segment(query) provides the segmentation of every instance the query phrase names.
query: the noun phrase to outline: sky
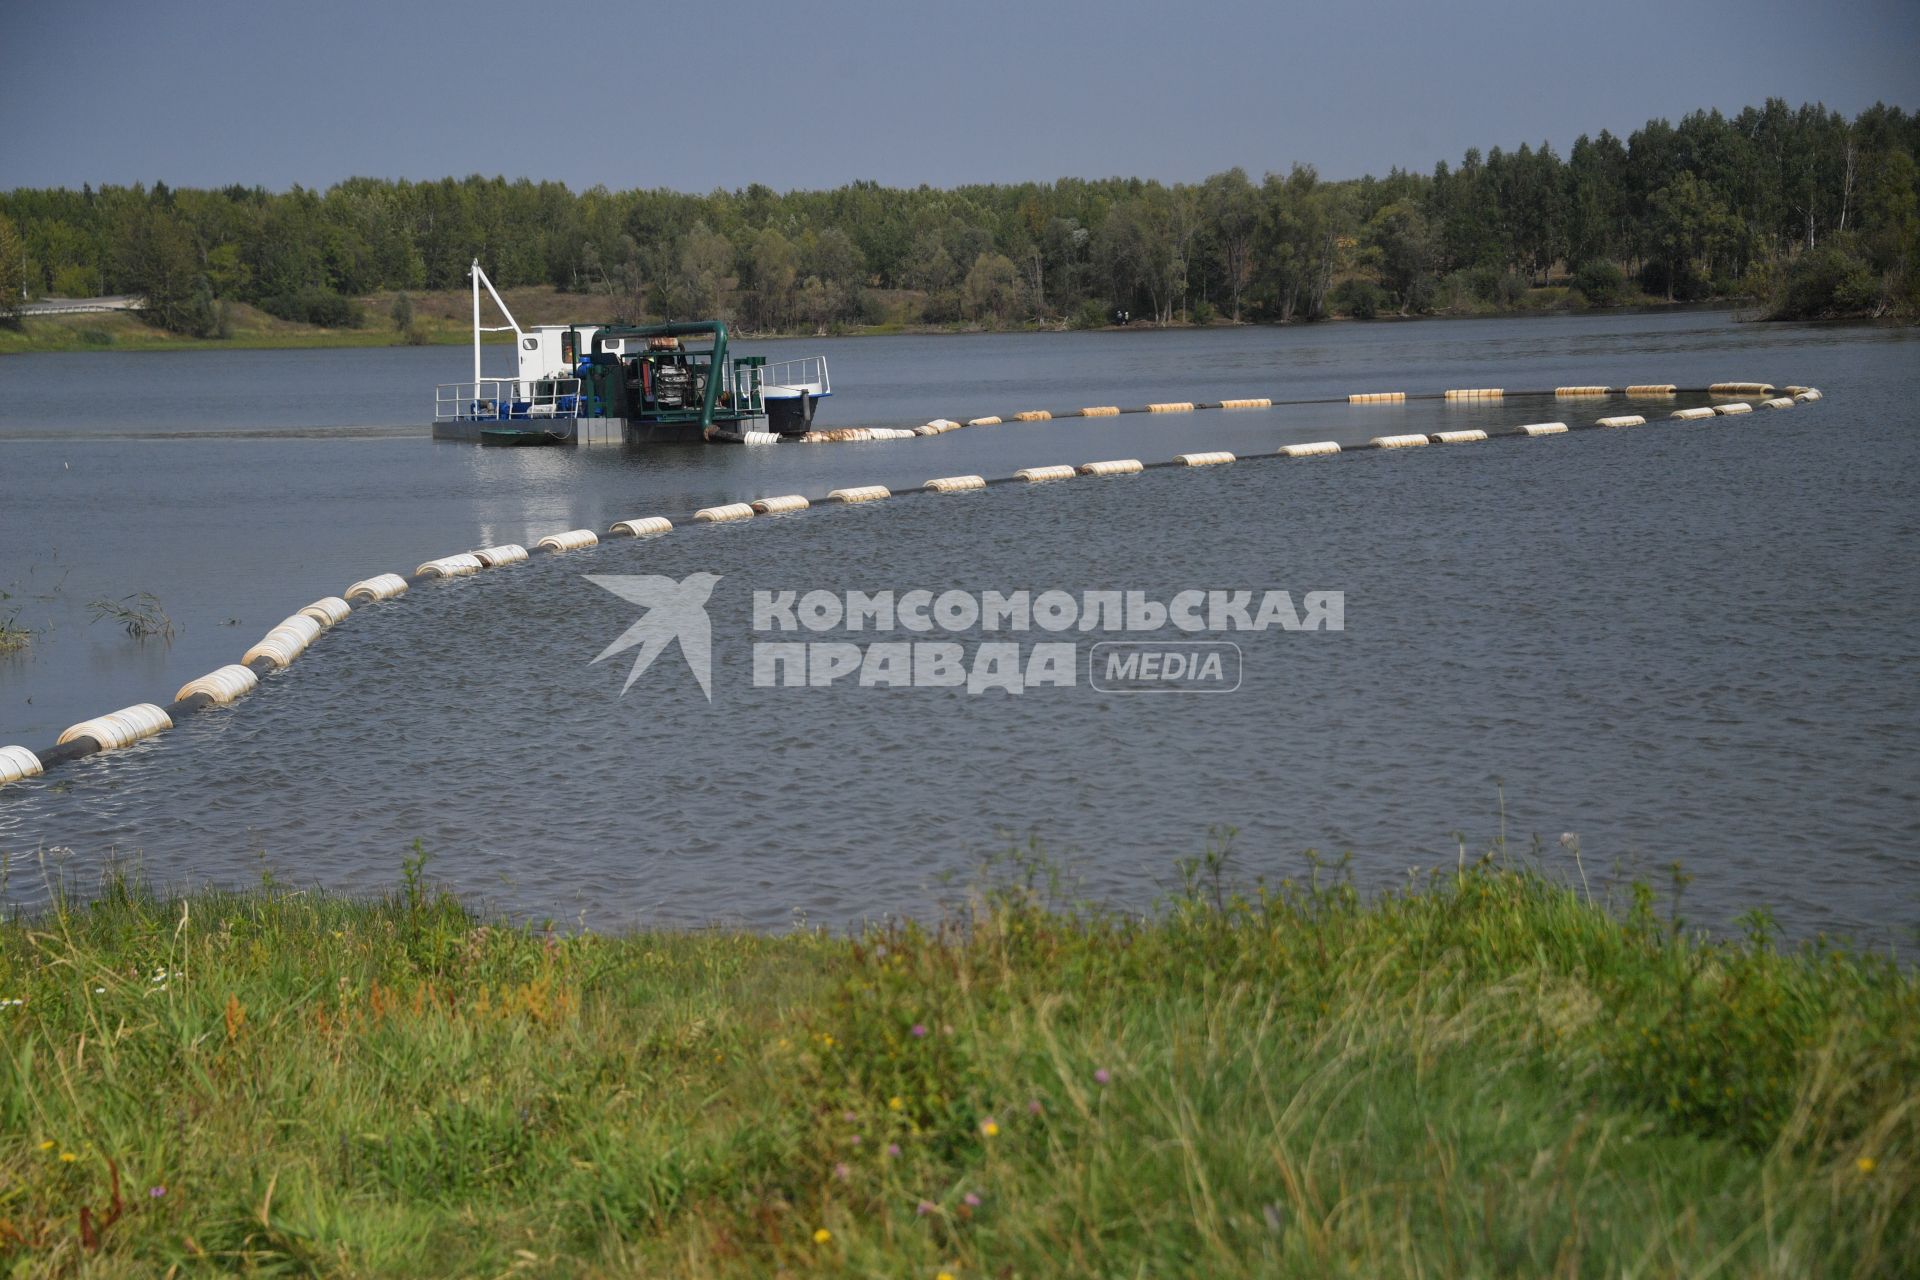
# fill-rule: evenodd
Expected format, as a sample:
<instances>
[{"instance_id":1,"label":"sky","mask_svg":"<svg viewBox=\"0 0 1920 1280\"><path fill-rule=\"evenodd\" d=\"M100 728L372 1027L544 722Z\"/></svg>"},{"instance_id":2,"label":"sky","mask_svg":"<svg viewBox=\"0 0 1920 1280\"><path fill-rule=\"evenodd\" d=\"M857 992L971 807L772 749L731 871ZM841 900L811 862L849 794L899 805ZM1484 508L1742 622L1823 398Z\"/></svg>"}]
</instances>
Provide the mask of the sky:
<instances>
[{"instance_id":1,"label":"sky","mask_svg":"<svg viewBox=\"0 0 1920 1280\"><path fill-rule=\"evenodd\" d=\"M1331 179L1455 161L1465 149L1550 141L1563 156L1580 133L1629 133L1651 118L1760 104L1769 96L1824 103L1850 116L1877 101L1920 110L1920 0L1621 0L1562 5L1551 0L1327 0L1317 3L976 0L972 4L613 0L466 0L0 0L0 188L165 181L176 186L324 187L349 176L426 179L477 173L619 189L828 188L861 179L902 186L1129 176L1190 182L1237 165L1255 177L1306 162Z\"/></svg>"}]
</instances>

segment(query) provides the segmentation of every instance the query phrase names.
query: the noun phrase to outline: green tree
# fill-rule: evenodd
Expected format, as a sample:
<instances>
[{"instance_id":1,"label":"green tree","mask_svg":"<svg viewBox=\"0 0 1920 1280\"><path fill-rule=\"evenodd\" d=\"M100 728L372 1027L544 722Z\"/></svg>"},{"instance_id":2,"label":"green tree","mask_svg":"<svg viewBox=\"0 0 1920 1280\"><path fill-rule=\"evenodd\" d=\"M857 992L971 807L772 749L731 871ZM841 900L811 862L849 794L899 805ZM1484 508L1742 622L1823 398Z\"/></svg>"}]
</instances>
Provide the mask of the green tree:
<instances>
[{"instance_id":1,"label":"green tree","mask_svg":"<svg viewBox=\"0 0 1920 1280\"><path fill-rule=\"evenodd\" d=\"M962 289L963 304L969 316L976 319L990 319L997 323L1004 323L1017 307L1021 291L1020 271L1013 261L1002 254L984 252L975 261L967 276Z\"/></svg>"},{"instance_id":2,"label":"green tree","mask_svg":"<svg viewBox=\"0 0 1920 1280\"><path fill-rule=\"evenodd\" d=\"M26 290L25 244L10 218L0 213L0 317L10 320L16 316Z\"/></svg>"}]
</instances>

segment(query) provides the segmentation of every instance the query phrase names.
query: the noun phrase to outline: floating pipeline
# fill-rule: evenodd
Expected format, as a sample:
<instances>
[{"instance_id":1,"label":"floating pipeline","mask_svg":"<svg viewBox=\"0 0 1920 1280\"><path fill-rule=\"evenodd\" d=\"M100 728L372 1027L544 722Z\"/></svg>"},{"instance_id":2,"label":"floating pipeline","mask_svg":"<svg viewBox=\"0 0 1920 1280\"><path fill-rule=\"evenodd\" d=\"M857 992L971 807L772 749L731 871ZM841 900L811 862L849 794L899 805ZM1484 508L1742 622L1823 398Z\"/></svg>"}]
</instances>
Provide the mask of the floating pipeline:
<instances>
[{"instance_id":1,"label":"floating pipeline","mask_svg":"<svg viewBox=\"0 0 1920 1280\"><path fill-rule=\"evenodd\" d=\"M1600 385L1572 385L1538 389L1456 388L1433 392L1362 392L1333 397L1307 398L1242 397L1210 401L1166 401L1134 406L1106 405L1056 409L1031 408L963 419L938 418L911 429L856 427L808 432L794 439L808 443L863 443L924 438L968 427L985 427L1016 423L1043 423L1078 418L1101 418L1132 414L1184 414L1210 410L1241 410L1330 405L1404 405L1411 402L1435 401L1466 406L1527 399L1582 400L1673 398L1683 394L1720 397L1772 395L1772 384L1730 381L1685 388L1672 384L1634 384L1622 388ZM1818 389L1788 385L1784 396L1802 404L1819 398Z\"/></svg>"},{"instance_id":2,"label":"floating pipeline","mask_svg":"<svg viewBox=\"0 0 1920 1280\"><path fill-rule=\"evenodd\" d=\"M0 746L0 785L39 776L49 769L98 753L122 749L171 730L180 716L236 703L259 687L263 676L290 666L327 630L347 622L355 609L398 599L412 586L525 562L530 552L515 543L425 561L410 577L388 572L355 582L341 594L308 605L270 631L241 660L182 685L169 705L140 704L71 726L49 747ZM1234 462L1302 459L1506 438L1526 439L1586 430L1644 426L1644 415L1603 416L1586 423L1555 422L1378 436L1363 445L1343 446L1333 440L1282 444L1272 454L1238 456L1223 451L1183 453L1163 462L1117 459L1019 469L1010 476L991 479L973 475L934 478L914 493L941 494L1086 477L1126 477L1147 470L1194 469ZM1263 407L1287 404L1399 404L1411 400L1510 400L1532 396L1566 400L1604 397L1661 398L1683 394L1767 396L1775 388L1763 383L1718 383L1706 388L1679 389L1670 384L1639 384L1618 391L1595 387L1567 387L1546 391L1480 390L1432 394L1370 393L1329 400L1182 402L1131 409L1105 405L1053 414L1048 418ZM702 523L748 518L764 514L805 511L813 505L804 495L783 495L698 511L690 519ZM543 536L533 550L551 555L591 550L602 541L594 531L581 529ZM676 526L668 516L644 516L615 522L608 533L635 539L669 534ZM841 505L863 504L896 496L882 485L833 489L824 501ZM1698 421L1751 411L1751 404L1731 403L1673 411L1671 418ZM1786 395L1766 400L1762 407L1777 411L1823 399L1817 387L1786 386ZM969 419L968 426L998 424L1001 417ZM942 419L936 432L960 428L958 421ZM913 439L914 432L888 433Z\"/></svg>"}]
</instances>

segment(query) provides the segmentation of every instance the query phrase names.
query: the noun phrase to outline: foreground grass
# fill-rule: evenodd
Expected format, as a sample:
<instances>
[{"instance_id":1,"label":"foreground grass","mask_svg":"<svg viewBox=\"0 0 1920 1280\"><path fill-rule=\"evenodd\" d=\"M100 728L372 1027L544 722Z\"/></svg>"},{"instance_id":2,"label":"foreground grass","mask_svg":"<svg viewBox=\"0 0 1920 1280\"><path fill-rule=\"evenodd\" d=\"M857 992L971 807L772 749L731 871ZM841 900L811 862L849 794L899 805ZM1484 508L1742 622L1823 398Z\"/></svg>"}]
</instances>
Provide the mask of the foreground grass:
<instances>
[{"instance_id":1,"label":"foreground grass","mask_svg":"<svg viewBox=\"0 0 1920 1280\"><path fill-rule=\"evenodd\" d=\"M1691 938L1657 919L1646 894L1617 916L1532 872L1482 866L1370 903L1341 882L1232 894L1196 871L1188 893L1148 920L1048 907L1025 886L987 894L961 919L846 938L696 932L572 936L485 922L418 882L381 904L276 890L165 901L119 885L93 904L0 925L0 1274L92 1276L231 1271L332 1275L1389 1275L1897 1275L1919 1255L1920 988L1890 961Z\"/></svg>"}]
</instances>

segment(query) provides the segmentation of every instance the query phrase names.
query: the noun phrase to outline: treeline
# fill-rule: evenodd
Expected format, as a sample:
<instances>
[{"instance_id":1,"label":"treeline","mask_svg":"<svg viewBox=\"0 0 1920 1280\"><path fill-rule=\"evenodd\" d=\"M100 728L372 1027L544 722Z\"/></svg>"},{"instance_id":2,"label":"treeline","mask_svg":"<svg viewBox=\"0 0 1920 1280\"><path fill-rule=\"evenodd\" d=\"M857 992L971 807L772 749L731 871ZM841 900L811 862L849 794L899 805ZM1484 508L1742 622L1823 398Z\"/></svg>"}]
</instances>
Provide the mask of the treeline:
<instances>
[{"instance_id":1,"label":"treeline","mask_svg":"<svg viewBox=\"0 0 1920 1280\"><path fill-rule=\"evenodd\" d=\"M720 315L760 330L822 328L901 317L932 323L1103 323L1115 310L1164 323L1224 318L1281 321L1511 307L1533 288L1557 283L1591 304L1742 296L1769 300L1775 315L1920 314L1920 117L1878 104L1851 121L1824 107L1771 101L1728 118L1716 111L1651 122L1625 139L1581 136L1564 158L1548 144L1468 152L1458 164L1332 183L1306 165L1254 182L1239 168L1191 185L1127 179L898 189L861 181L829 191L617 192L478 176L421 183L354 178L324 191L144 186L12 191L0 196L0 244L18 281L5 295L144 293L153 322L189 334L217 331L222 300L243 300L285 317L321 324L357 324L357 297L379 291L460 288L476 255L501 286L545 284L601 297L593 313L637 318Z\"/></svg>"}]
</instances>

